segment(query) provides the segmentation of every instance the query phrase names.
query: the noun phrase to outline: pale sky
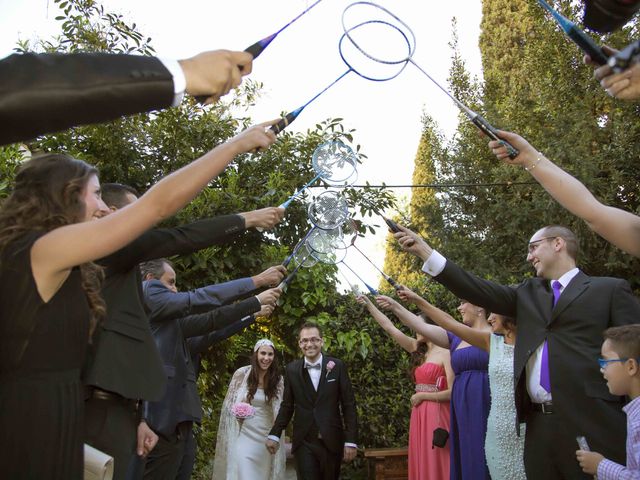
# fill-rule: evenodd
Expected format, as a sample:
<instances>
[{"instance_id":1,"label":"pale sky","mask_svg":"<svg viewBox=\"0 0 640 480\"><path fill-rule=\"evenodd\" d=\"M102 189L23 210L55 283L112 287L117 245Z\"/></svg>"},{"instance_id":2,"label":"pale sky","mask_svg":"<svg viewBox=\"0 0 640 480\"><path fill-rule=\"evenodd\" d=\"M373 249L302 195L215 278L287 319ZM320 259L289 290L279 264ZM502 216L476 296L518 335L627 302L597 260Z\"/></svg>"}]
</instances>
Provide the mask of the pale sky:
<instances>
[{"instance_id":1,"label":"pale sky","mask_svg":"<svg viewBox=\"0 0 640 480\"><path fill-rule=\"evenodd\" d=\"M362 152L370 157L359 168L357 183L410 184L421 127L420 119L423 111L435 118L449 137L456 128L458 110L447 97L410 63L398 77L387 82L371 82L350 73L306 108L288 129L292 131L305 131L328 117L341 117L345 126L356 129L354 141L362 145ZM135 23L143 35L152 37L152 44L160 57L180 59L204 50L220 48L242 50L261 38L278 30L313 2L309 0L277 0L270 2L251 0L220 1L186 0L171 2L160 0L103 0L106 10L122 13L127 23ZM338 53L338 42L342 34L342 11L352 2L348 0L324 0L277 37L254 63L251 78L264 83L264 95L249 113L256 122L276 117L283 110L290 111L300 106L347 70ZM429 0L385 0L376 3L391 10L411 28L416 38L416 47L413 60L444 86L451 62L451 51L448 45L452 38L451 19L456 16L461 54L472 74L481 75L478 41L482 0L464 0L444 2ZM52 0L0 0L0 57L10 54L18 39L48 38L60 31L57 8ZM386 229L380 228L378 233L359 240L357 245L382 268ZM371 285L378 286L379 274L354 250L347 255L346 262ZM376 37L361 44L362 48L378 53L382 44L391 44L399 38L388 28L373 32ZM359 8L350 11L354 22L370 20L376 9ZM399 199L409 197L410 188L394 190ZM344 271L353 283L358 283L351 273Z\"/></svg>"}]
</instances>

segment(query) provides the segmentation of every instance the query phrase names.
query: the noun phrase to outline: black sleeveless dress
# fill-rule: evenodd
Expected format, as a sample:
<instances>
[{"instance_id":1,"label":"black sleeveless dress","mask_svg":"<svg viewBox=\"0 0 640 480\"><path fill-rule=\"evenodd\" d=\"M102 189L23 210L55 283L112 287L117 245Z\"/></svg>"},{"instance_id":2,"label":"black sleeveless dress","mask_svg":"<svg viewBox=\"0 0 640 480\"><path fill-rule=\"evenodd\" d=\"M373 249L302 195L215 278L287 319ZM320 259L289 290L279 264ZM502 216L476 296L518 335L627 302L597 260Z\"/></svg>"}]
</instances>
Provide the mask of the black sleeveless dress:
<instances>
[{"instance_id":1,"label":"black sleeveless dress","mask_svg":"<svg viewBox=\"0 0 640 480\"><path fill-rule=\"evenodd\" d=\"M30 249L41 233L30 233L20 238L7 247L0 258L0 477L10 479L51 479L78 480L83 478L83 392L80 373L88 340L90 310L82 287L80 269L74 269L55 295L47 303L43 302L37 290L31 269Z\"/></svg>"}]
</instances>

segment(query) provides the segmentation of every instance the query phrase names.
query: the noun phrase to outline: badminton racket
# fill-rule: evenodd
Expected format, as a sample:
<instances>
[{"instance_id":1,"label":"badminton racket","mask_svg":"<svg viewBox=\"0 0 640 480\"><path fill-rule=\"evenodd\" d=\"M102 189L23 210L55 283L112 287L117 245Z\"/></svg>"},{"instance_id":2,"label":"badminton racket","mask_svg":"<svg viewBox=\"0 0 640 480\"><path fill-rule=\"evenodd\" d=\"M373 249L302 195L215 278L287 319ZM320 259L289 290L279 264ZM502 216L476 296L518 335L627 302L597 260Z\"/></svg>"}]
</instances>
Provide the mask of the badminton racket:
<instances>
[{"instance_id":1,"label":"badminton racket","mask_svg":"<svg viewBox=\"0 0 640 480\"><path fill-rule=\"evenodd\" d=\"M283 31L308 12L315 6L323 0L316 0L316 1L273 34L267 36L256 42L244 50L246 52L252 55L254 61L277 36ZM198 102L203 103L210 97L205 95L201 95L195 97Z\"/></svg>"},{"instance_id":2,"label":"badminton racket","mask_svg":"<svg viewBox=\"0 0 640 480\"><path fill-rule=\"evenodd\" d=\"M402 67L394 78L405 68L408 63L411 63L449 97L474 125L486 135L493 140L501 142L507 149L508 154L510 158L515 158L520 152L507 142L499 137L495 128L484 118L461 102L442 86L411 58L415 50L415 36L410 27L397 16L387 9L372 2L364 1L358 1L349 5L343 10L342 19L342 24L344 33L341 41L346 37L353 46L363 55L367 58L377 63L386 65L396 63L401 63ZM360 46L353 36L353 31L367 22L359 24L354 27L347 28L346 19L348 12L352 9L359 6L372 7L383 13L401 26L394 25L388 21L379 20L371 21L387 25L402 33L402 34L409 44L409 54L405 59L390 61L373 54L367 51ZM364 75L356 71L363 78L371 79ZM343 56L343 61L348 64L347 60Z\"/></svg>"},{"instance_id":3,"label":"badminton racket","mask_svg":"<svg viewBox=\"0 0 640 480\"><path fill-rule=\"evenodd\" d=\"M279 206L286 209L292 201L301 195L304 190L319 179L332 186L343 185L347 185L355 181L357 170L357 157L353 150L342 142L337 140L333 140L324 143L317 147L312 156L312 165L316 175L313 179L308 182Z\"/></svg>"},{"instance_id":4,"label":"badminton racket","mask_svg":"<svg viewBox=\"0 0 640 480\"><path fill-rule=\"evenodd\" d=\"M602 65L607 64L609 57L599 45L573 22L560 14L555 10L544 0L538 0L539 5L549 12L566 35L571 40L598 65Z\"/></svg>"},{"instance_id":5,"label":"badminton racket","mask_svg":"<svg viewBox=\"0 0 640 480\"><path fill-rule=\"evenodd\" d=\"M348 69L311 98L301 106L285 115L277 124L270 127L273 132L277 134L289 125L301 114L304 109L347 75L352 72L365 79L377 82L381 82L390 80L396 77L403 71L407 64L407 59L413 55L415 39L408 36L401 28L386 21L380 20L369 20L360 23L346 30L341 37L338 44L339 53L343 62L347 65ZM392 73L365 73L361 67L356 66L353 58L349 59L345 51L347 47L345 41L347 38L353 44L352 36L354 32L365 27L378 27L380 26L385 27L388 32L394 32L399 36L393 43L397 44L397 40L400 39L400 44L407 47L407 55L399 59L393 59L382 62L386 65L394 67ZM354 44L358 50L363 51Z\"/></svg>"},{"instance_id":6,"label":"badminton racket","mask_svg":"<svg viewBox=\"0 0 640 480\"><path fill-rule=\"evenodd\" d=\"M332 239L328 242L334 244L334 249L330 251L320 251L315 249L312 242L308 238L307 242L311 255L315 257L320 263L331 264L338 266L342 264L350 271L364 284L371 294L378 296L379 292L362 279L344 260L346 256L347 247L341 237L340 238ZM318 236L326 235L326 233L322 231L318 232ZM320 244L319 242L314 245Z\"/></svg>"}]
</instances>

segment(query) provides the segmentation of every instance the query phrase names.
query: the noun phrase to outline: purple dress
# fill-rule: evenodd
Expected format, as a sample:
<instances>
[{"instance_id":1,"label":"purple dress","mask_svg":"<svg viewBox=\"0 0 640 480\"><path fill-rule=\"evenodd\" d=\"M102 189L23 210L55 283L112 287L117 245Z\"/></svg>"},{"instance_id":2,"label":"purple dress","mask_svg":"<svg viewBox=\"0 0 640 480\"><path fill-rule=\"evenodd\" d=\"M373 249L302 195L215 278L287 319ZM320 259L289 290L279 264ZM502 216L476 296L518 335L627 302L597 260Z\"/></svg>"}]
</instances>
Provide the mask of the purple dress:
<instances>
[{"instance_id":1,"label":"purple dress","mask_svg":"<svg viewBox=\"0 0 640 480\"><path fill-rule=\"evenodd\" d=\"M451 394L450 455L451 462L450 475L451 480L474 480L491 479L486 465L484 448L488 414L490 410L490 392L488 378L488 367L489 357L488 352L473 346L458 348L462 340L448 331L449 347L451 354L451 364L455 375L455 379Z\"/></svg>"}]
</instances>

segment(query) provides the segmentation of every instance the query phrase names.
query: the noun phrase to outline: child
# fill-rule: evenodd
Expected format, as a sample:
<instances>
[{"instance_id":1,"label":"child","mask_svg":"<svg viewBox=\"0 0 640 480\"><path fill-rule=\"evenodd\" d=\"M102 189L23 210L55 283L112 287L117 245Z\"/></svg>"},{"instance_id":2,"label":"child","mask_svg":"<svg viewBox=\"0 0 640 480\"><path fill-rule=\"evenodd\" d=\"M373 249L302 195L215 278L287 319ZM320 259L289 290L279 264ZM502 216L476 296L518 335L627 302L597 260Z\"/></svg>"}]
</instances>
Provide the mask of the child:
<instances>
[{"instance_id":1,"label":"child","mask_svg":"<svg viewBox=\"0 0 640 480\"><path fill-rule=\"evenodd\" d=\"M604 333L605 340L601 348L602 357L599 361L602 373L607 382L610 393L619 396L628 395L632 400L623 408L627 416L626 467L604 458L600 453L577 450L576 455L579 463L585 473L596 475L599 480L622 479L640 479L640 398L640 330L640 324L609 328Z\"/></svg>"}]
</instances>

